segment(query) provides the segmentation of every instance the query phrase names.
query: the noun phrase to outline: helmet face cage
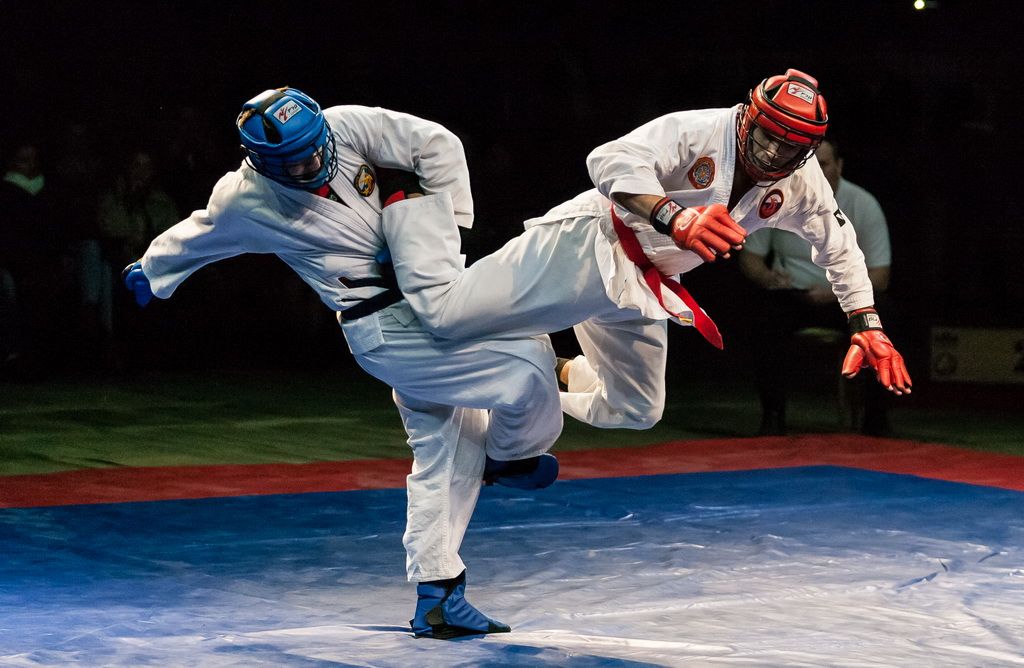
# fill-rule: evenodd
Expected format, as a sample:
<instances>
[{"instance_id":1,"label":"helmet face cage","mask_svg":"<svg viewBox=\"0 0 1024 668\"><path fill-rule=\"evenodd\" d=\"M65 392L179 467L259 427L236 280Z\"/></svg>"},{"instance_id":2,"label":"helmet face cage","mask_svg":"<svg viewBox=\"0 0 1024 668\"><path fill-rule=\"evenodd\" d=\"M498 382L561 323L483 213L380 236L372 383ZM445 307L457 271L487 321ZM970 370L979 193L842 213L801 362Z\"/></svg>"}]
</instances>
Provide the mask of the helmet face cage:
<instances>
[{"instance_id":1,"label":"helmet face cage","mask_svg":"<svg viewBox=\"0 0 1024 668\"><path fill-rule=\"evenodd\" d=\"M248 165L259 173L286 186L308 189L318 189L336 176L338 170L335 140L318 104L306 95L292 87L265 91L245 104L236 122Z\"/></svg>"},{"instance_id":2,"label":"helmet face cage","mask_svg":"<svg viewBox=\"0 0 1024 668\"><path fill-rule=\"evenodd\" d=\"M316 189L329 182L337 173L337 164L335 138L326 125L323 136L287 154L271 155L261 154L244 146L247 163L259 173L284 185L306 189Z\"/></svg>"},{"instance_id":3,"label":"helmet face cage","mask_svg":"<svg viewBox=\"0 0 1024 668\"><path fill-rule=\"evenodd\" d=\"M751 113L747 106L737 121L738 127L738 135L741 139L739 150L740 160L749 176L757 182L775 182L790 175L805 164L821 143L820 137L809 144L789 141L770 131L756 121L756 113Z\"/></svg>"},{"instance_id":4,"label":"helmet face cage","mask_svg":"<svg viewBox=\"0 0 1024 668\"><path fill-rule=\"evenodd\" d=\"M736 133L738 157L747 174L757 183L777 181L788 176L801 167L816 150L824 138L828 122L825 100L818 91L816 79L791 68L785 75L767 79L751 92L737 119Z\"/></svg>"}]
</instances>

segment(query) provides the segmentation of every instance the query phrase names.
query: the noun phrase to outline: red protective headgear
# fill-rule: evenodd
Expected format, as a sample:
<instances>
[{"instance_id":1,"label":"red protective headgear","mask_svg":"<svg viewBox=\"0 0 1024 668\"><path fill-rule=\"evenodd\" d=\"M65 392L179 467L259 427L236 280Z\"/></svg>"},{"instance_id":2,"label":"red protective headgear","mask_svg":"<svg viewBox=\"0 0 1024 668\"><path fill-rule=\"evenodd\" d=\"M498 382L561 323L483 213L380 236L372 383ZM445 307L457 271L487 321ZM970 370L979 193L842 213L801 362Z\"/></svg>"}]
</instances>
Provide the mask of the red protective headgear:
<instances>
[{"instance_id":1,"label":"red protective headgear","mask_svg":"<svg viewBox=\"0 0 1024 668\"><path fill-rule=\"evenodd\" d=\"M795 69L787 69L786 74L767 78L750 92L748 99L737 119L737 150L740 161L748 175L756 182L774 182L786 177L802 166L818 147L823 139L828 125L827 106L824 98L818 90L816 79ZM763 135L755 133L755 128L761 128Z\"/></svg>"}]
</instances>

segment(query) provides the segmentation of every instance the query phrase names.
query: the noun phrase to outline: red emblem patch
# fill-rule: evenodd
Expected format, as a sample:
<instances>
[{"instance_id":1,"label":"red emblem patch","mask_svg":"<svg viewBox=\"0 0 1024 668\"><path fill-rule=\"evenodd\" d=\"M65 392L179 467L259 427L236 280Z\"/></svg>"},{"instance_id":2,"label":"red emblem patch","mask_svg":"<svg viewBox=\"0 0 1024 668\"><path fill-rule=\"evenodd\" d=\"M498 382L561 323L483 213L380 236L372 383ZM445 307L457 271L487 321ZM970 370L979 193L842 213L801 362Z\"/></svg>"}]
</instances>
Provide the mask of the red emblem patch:
<instances>
[{"instance_id":1,"label":"red emblem patch","mask_svg":"<svg viewBox=\"0 0 1024 668\"><path fill-rule=\"evenodd\" d=\"M783 203L784 199L782 191L778 189L773 189L766 194L762 199L759 205L758 212L759 218L766 219L777 213L780 209Z\"/></svg>"},{"instance_id":2,"label":"red emblem patch","mask_svg":"<svg viewBox=\"0 0 1024 668\"><path fill-rule=\"evenodd\" d=\"M688 179L692 186L697 189L703 189L708 187L713 181L715 174L715 166L714 161L709 157L705 156L698 159L688 172Z\"/></svg>"}]
</instances>

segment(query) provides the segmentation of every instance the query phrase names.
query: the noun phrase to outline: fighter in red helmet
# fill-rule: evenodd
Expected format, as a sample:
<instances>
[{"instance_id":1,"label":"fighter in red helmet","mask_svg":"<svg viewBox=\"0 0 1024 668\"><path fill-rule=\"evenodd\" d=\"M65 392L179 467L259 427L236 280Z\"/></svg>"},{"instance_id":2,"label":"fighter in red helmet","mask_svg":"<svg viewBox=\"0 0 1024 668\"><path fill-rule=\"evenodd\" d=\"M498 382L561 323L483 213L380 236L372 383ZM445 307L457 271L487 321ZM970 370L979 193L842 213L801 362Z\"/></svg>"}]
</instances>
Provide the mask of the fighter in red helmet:
<instances>
[{"instance_id":1,"label":"fighter in red helmet","mask_svg":"<svg viewBox=\"0 0 1024 668\"><path fill-rule=\"evenodd\" d=\"M902 358L882 330L863 257L853 232L813 154L828 130L827 106L814 78L792 68L782 75L767 78L751 91L746 103L724 108L669 113L593 150L586 162L596 187L525 223L526 231L495 253L461 271L455 246L419 235L401 235L396 232L418 224L413 212L399 205L386 208L382 218L395 268L407 299L425 327L440 336L459 339L490 335L528 335L573 327L585 355L559 362L559 378L568 388L560 396L565 413L598 427L648 428L660 419L665 403L667 320L695 326L712 344L722 347L722 339L713 322L675 278L703 263L730 257L751 231L768 226L792 231L812 244L812 261L825 268L837 299L848 316L853 340L842 370L849 376L870 365L883 385L897 395L911 392L911 379ZM415 268L433 267L428 275Z\"/></svg>"},{"instance_id":2,"label":"fighter in red helmet","mask_svg":"<svg viewBox=\"0 0 1024 668\"><path fill-rule=\"evenodd\" d=\"M756 183L772 183L788 176L801 167L816 150L824 138L828 123L826 102L817 89L817 80L795 69L789 69L785 75L768 78L749 93L748 102L737 117L737 143L740 148L737 155L746 174Z\"/></svg>"}]
</instances>

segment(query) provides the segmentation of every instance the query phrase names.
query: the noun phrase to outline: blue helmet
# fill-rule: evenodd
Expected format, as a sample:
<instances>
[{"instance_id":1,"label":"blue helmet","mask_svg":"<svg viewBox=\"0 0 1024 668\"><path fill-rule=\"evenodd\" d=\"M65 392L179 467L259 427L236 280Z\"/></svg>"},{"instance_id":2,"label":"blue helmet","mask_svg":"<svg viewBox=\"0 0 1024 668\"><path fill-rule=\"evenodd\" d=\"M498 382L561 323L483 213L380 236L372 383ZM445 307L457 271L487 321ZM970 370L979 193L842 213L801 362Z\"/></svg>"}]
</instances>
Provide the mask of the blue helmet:
<instances>
[{"instance_id":1,"label":"blue helmet","mask_svg":"<svg viewBox=\"0 0 1024 668\"><path fill-rule=\"evenodd\" d=\"M286 186L311 189L319 188L335 177L337 170L337 162L334 137L318 103L295 88L284 87L265 91L244 104L236 123L248 164L259 173Z\"/></svg>"}]
</instances>

